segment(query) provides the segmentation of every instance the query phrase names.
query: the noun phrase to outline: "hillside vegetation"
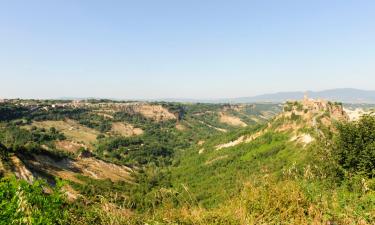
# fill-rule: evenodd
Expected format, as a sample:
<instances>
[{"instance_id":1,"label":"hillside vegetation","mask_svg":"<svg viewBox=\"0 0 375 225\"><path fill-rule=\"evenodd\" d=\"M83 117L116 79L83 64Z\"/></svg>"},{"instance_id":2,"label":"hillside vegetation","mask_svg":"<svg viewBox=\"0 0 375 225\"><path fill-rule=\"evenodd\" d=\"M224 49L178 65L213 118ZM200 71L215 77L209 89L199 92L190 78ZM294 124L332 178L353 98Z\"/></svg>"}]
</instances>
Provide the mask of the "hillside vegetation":
<instances>
[{"instance_id":1,"label":"hillside vegetation","mask_svg":"<svg viewBox=\"0 0 375 225\"><path fill-rule=\"evenodd\" d=\"M2 179L0 183L0 224L205 224L372 224L375 219L375 116L370 113L351 121L340 103L333 103L323 100L317 101L306 98L302 101L288 102L282 107L277 104L243 104L237 105L203 104L116 102L105 100L91 100L82 102L17 100L0 105L0 172Z\"/></svg>"}]
</instances>

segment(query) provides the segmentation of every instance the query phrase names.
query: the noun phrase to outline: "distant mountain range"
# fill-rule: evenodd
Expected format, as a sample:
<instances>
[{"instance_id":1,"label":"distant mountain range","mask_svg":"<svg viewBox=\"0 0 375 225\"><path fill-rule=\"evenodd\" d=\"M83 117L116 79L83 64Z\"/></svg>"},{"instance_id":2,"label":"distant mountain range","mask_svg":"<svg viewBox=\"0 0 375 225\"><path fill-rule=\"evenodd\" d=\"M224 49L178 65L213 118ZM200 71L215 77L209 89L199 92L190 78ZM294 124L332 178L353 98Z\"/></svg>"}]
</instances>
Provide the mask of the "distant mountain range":
<instances>
[{"instance_id":1,"label":"distant mountain range","mask_svg":"<svg viewBox=\"0 0 375 225\"><path fill-rule=\"evenodd\" d=\"M284 102L288 100L298 100L303 98L305 93L309 98L320 99L318 98L326 99L332 101L347 103L375 103L375 91L363 90L348 88L343 88L339 89L333 89L321 91L313 92L315 91L299 92L282 92L270 94L265 94L252 97L246 97L230 99L230 102L242 103L255 102Z\"/></svg>"},{"instance_id":2,"label":"distant mountain range","mask_svg":"<svg viewBox=\"0 0 375 225\"><path fill-rule=\"evenodd\" d=\"M345 103L356 103L375 104L375 91L369 90L364 90L349 88L340 88L338 89L333 89L321 91L291 92L282 92L267 94L259 95L251 97L228 98L216 99L199 99L177 98L148 99L131 99L109 98L108 99L119 101L161 101L172 102L211 103L264 103L268 102L275 103L281 103L290 100L299 100L303 98L306 93L309 98L320 99L318 98ZM81 98L65 97L58 99L65 100L73 100L96 99L101 99L99 98Z\"/></svg>"},{"instance_id":3,"label":"distant mountain range","mask_svg":"<svg viewBox=\"0 0 375 225\"><path fill-rule=\"evenodd\" d=\"M306 93L309 98L320 99L318 98L326 99L332 101L347 103L362 103L375 104L375 91L364 90L349 88L342 88L338 89L333 89L321 91L292 92L280 92L276 93L259 95L251 97L228 98L226 99L158 99L162 101L185 102L193 102L216 103L255 103L266 102L279 103L284 102L290 100L299 100L303 98Z\"/></svg>"}]
</instances>

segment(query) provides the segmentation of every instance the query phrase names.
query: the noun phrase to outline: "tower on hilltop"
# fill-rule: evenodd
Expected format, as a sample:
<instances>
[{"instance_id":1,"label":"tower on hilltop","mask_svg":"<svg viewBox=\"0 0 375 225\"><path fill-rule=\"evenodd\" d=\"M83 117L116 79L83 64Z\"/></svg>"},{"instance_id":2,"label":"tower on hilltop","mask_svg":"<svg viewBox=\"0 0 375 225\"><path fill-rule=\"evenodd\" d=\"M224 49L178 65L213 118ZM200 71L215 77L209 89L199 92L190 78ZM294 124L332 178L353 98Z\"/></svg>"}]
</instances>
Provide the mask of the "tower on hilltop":
<instances>
[{"instance_id":1,"label":"tower on hilltop","mask_svg":"<svg viewBox=\"0 0 375 225\"><path fill-rule=\"evenodd\" d=\"M306 91L304 94L304 99L305 101L309 100L308 96L308 92Z\"/></svg>"}]
</instances>

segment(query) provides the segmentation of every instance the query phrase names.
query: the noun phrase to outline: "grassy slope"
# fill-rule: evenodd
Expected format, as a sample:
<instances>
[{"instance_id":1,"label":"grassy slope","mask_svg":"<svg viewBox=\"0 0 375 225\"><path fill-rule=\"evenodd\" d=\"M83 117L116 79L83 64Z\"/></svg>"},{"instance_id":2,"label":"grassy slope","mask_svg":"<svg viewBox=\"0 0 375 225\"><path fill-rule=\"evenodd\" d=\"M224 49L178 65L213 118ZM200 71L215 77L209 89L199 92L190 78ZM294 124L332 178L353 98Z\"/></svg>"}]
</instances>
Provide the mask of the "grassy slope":
<instances>
[{"instance_id":1,"label":"grassy slope","mask_svg":"<svg viewBox=\"0 0 375 225\"><path fill-rule=\"evenodd\" d=\"M308 224L312 223L321 224L331 223L346 224L370 224L375 218L375 195L373 191L363 192L362 181L354 178L337 183L333 181L324 173L320 174L322 170L322 162L316 161L315 154L321 146L314 142L304 148L301 144L290 141L292 134L287 132L281 133L276 132L272 129L254 141L219 150L214 150L217 144L229 142L236 139L245 133L250 134L254 133L261 128L247 129L212 138L202 146L195 146L181 154L179 166L172 170L174 187L183 195L188 195L192 200L189 206L190 214L180 221L195 224L249 224L265 223L270 224ZM174 214L184 216L183 212L175 210ZM177 215L169 219L173 221L178 220ZM198 154L199 149L205 149L204 153ZM233 212L237 212L234 216Z\"/></svg>"},{"instance_id":2,"label":"grassy slope","mask_svg":"<svg viewBox=\"0 0 375 225\"><path fill-rule=\"evenodd\" d=\"M212 139L203 146L193 148L185 152L180 156L181 162L179 166L173 170L175 187L177 187L183 184L188 187L191 192L204 206L208 207L215 206L219 203L227 199L236 195L244 182L250 177L267 171L270 173L280 173L282 169L292 165L295 161L300 161L304 154L294 143L289 142L290 136L286 134L275 133L269 132L250 143L245 143L235 146L218 150L213 147L224 139L220 137ZM205 149L203 154L199 154L197 149Z\"/></svg>"}]
</instances>

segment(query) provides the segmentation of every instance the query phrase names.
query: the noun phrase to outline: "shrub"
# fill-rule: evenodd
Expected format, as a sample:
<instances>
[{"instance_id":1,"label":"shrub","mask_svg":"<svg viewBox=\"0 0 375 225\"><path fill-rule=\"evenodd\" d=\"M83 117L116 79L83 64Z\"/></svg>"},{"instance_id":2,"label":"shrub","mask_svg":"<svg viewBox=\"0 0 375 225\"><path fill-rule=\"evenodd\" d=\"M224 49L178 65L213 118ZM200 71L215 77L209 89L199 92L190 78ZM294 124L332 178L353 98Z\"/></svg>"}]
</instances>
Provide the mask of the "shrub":
<instances>
[{"instance_id":1,"label":"shrub","mask_svg":"<svg viewBox=\"0 0 375 225\"><path fill-rule=\"evenodd\" d=\"M358 173L363 174L369 177L374 177L375 173L375 115L364 115L358 122L354 122L344 123L338 125L338 133L337 137L334 142L333 151L334 156L336 159L338 164L346 171L350 173Z\"/></svg>"},{"instance_id":2,"label":"shrub","mask_svg":"<svg viewBox=\"0 0 375 225\"><path fill-rule=\"evenodd\" d=\"M0 224L66 224L67 216L67 211L64 209L65 203L63 196L60 191L60 184L53 190L52 194L46 194L44 191L45 183L39 180L34 182L34 184L29 184L25 181L20 181L13 178L5 178L0 181Z\"/></svg>"}]
</instances>

